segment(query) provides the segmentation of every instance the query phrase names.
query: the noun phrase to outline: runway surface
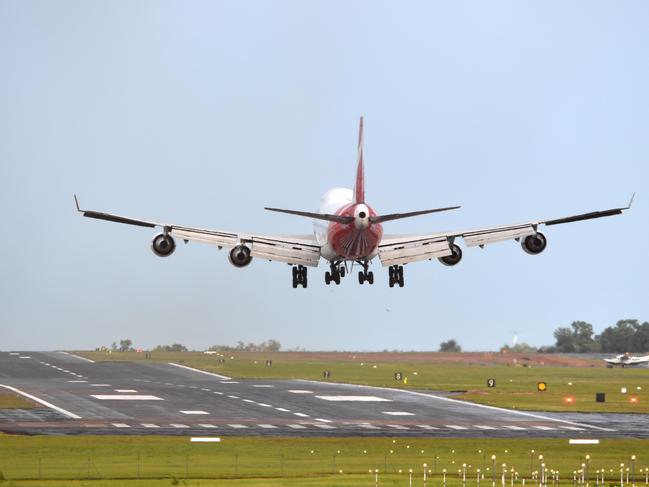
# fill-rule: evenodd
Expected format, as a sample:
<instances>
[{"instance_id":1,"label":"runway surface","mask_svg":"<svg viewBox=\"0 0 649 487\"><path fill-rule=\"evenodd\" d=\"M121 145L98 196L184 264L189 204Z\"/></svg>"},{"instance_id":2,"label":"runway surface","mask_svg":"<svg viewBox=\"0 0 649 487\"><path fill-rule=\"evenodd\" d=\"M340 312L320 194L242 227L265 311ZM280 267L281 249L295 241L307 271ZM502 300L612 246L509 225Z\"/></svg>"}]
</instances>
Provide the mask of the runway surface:
<instances>
[{"instance_id":1,"label":"runway surface","mask_svg":"<svg viewBox=\"0 0 649 487\"><path fill-rule=\"evenodd\" d=\"M0 432L38 434L130 434L272 436L399 436L422 437L557 437L562 438L649 437L647 415L612 414L532 413L508 410L454 400L440 393L412 391L300 380L238 380L185 367L181 364L106 362L96 363L62 352L0 352L0 389L19 391L43 403L41 408L0 411Z\"/></svg>"}]
</instances>

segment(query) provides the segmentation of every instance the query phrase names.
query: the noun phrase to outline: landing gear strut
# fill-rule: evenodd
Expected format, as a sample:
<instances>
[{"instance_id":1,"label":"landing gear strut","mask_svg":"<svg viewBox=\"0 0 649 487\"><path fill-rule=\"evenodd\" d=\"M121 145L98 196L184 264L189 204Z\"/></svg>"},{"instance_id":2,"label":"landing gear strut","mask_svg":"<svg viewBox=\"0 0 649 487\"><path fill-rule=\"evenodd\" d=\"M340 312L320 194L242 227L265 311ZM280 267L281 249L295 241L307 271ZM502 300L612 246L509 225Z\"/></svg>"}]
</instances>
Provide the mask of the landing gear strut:
<instances>
[{"instance_id":1,"label":"landing gear strut","mask_svg":"<svg viewBox=\"0 0 649 487\"><path fill-rule=\"evenodd\" d=\"M396 284L400 285L398 286L403 288L404 284L403 266L395 265L389 267L389 286L392 287Z\"/></svg>"},{"instance_id":2,"label":"landing gear strut","mask_svg":"<svg viewBox=\"0 0 649 487\"><path fill-rule=\"evenodd\" d=\"M363 271L359 271L358 276L359 284L364 284L364 282L368 282L371 286L372 285L374 281L374 277L373 272L369 271L368 273L368 265L369 265L367 261L360 263L363 267Z\"/></svg>"},{"instance_id":3,"label":"landing gear strut","mask_svg":"<svg viewBox=\"0 0 649 487\"><path fill-rule=\"evenodd\" d=\"M328 286L332 282L339 286L341 277L344 277L345 273L345 267L338 264L340 263L332 262L330 264L330 271L325 272L325 282Z\"/></svg>"},{"instance_id":4,"label":"landing gear strut","mask_svg":"<svg viewBox=\"0 0 649 487\"><path fill-rule=\"evenodd\" d=\"M292 267L292 275L293 279L292 284L293 288L297 288L298 285L300 285L304 288L307 288L307 267L300 265Z\"/></svg>"}]
</instances>

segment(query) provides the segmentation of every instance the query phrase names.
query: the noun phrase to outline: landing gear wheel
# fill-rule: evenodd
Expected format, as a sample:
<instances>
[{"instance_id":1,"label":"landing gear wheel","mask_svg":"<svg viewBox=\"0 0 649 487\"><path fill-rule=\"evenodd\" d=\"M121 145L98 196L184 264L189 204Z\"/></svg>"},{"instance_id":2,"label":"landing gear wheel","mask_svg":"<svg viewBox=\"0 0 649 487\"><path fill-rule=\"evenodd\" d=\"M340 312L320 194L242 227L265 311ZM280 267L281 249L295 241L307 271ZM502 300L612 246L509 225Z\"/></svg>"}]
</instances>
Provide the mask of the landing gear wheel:
<instances>
[{"instance_id":1,"label":"landing gear wheel","mask_svg":"<svg viewBox=\"0 0 649 487\"><path fill-rule=\"evenodd\" d=\"M358 280L360 285L364 284L365 280L365 274L363 271L359 271L358 276Z\"/></svg>"},{"instance_id":2,"label":"landing gear wheel","mask_svg":"<svg viewBox=\"0 0 649 487\"><path fill-rule=\"evenodd\" d=\"M396 283L400 287L404 287L404 283L403 266L396 265L389 267L389 286L393 288Z\"/></svg>"},{"instance_id":3,"label":"landing gear wheel","mask_svg":"<svg viewBox=\"0 0 649 487\"><path fill-rule=\"evenodd\" d=\"M331 281L332 280L331 275L329 271L326 271L325 274L325 281L326 285L330 285Z\"/></svg>"},{"instance_id":4,"label":"landing gear wheel","mask_svg":"<svg viewBox=\"0 0 649 487\"><path fill-rule=\"evenodd\" d=\"M346 270L344 266L340 266L339 271L340 277L345 277L346 271Z\"/></svg>"},{"instance_id":5,"label":"landing gear wheel","mask_svg":"<svg viewBox=\"0 0 649 487\"><path fill-rule=\"evenodd\" d=\"M293 279L292 284L293 288L297 288L298 284L305 288L307 287L307 267L300 265L292 268L292 275Z\"/></svg>"},{"instance_id":6,"label":"landing gear wheel","mask_svg":"<svg viewBox=\"0 0 649 487\"><path fill-rule=\"evenodd\" d=\"M374 282L374 277L373 272L368 272L367 276L367 280L370 285L372 285Z\"/></svg>"}]
</instances>

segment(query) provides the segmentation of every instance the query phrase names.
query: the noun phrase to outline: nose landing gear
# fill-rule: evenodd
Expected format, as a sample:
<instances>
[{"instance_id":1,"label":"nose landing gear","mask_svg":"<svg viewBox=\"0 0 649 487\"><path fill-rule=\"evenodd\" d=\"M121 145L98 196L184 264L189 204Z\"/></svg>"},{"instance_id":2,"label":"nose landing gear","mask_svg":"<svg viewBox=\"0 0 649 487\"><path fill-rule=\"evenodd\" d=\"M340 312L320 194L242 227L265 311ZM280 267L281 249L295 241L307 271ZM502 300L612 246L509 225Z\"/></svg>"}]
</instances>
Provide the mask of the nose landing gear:
<instances>
[{"instance_id":1,"label":"nose landing gear","mask_svg":"<svg viewBox=\"0 0 649 487\"><path fill-rule=\"evenodd\" d=\"M399 287L403 287L404 283L403 266L394 265L389 268L389 286L393 288L396 283Z\"/></svg>"},{"instance_id":2,"label":"nose landing gear","mask_svg":"<svg viewBox=\"0 0 649 487\"><path fill-rule=\"evenodd\" d=\"M292 287L296 289L299 284L304 288L307 288L307 267L300 265L292 267L292 276L293 278Z\"/></svg>"}]
</instances>

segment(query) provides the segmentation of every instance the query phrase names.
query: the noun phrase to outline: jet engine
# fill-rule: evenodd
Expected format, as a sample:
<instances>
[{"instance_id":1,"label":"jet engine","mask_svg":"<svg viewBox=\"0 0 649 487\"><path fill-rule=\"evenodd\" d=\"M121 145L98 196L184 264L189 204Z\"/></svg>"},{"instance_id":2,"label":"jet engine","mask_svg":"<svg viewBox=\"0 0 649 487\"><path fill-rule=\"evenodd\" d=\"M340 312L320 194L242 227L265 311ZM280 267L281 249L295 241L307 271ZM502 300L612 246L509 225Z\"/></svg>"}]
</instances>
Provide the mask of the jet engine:
<instances>
[{"instance_id":1,"label":"jet engine","mask_svg":"<svg viewBox=\"0 0 649 487\"><path fill-rule=\"evenodd\" d=\"M249 265L252 260L251 249L245 245L237 245L230 251L229 255L229 259L230 263L236 267L240 268Z\"/></svg>"},{"instance_id":2,"label":"jet engine","mask_svg":"<svg viewBox=\"0 0 649 487\"><path fill-rule=\"evenodd\" d=\"M442 257L438 259L441 263L447 266L452 266L456 265L461 261L462 257L462 251L460 247L456 244L452 244L451 247L452 254L448 256Z\"/></svg>"},{"instance_id":3,"label":"jet engine","mask_svg":"<svg viewBox=\"0 0 649 487\"><path fill-rule=\"evenodd\" d=\"M171 236L162 233L155 236L151 244L152 250L157 256L161 257L165 257L171 255L174 251L176 247L175 242Z\"/></svg>"},{"instance_id":4,"label":"jet engine","mask_svg":"<svg viewBox=\"0 0 649 487\"><path fill-rule=\"evenodd\" d=\"M547 241L545 236L542 233L538 232L534 235L530 235L524 238L521 243L523 250L527 253L531 255L535 255L539 254L544 251L547 245Z\"/></svg>"}]
</instances>

